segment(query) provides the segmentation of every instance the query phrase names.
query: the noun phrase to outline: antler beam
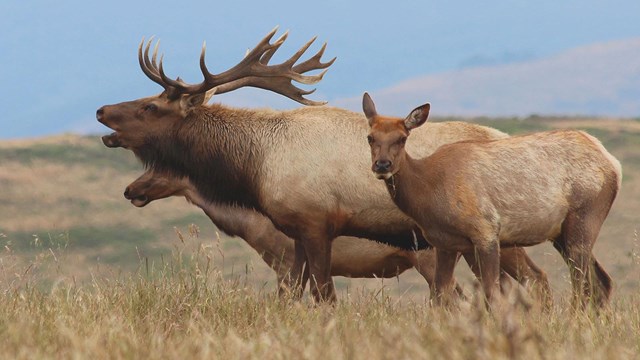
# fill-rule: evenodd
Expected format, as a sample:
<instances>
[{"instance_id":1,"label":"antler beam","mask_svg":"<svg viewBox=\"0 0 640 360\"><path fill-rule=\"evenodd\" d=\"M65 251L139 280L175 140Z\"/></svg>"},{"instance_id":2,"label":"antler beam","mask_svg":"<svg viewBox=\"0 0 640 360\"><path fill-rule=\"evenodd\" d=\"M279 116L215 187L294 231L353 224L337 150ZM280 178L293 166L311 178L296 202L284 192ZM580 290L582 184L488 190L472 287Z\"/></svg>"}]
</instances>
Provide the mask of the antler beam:
<instances>
[{"instance_id":1,"label":"antler beam","mask_svg":"<svg viewBox=\"0 0 640 360\"><path fill-rule=\"evenodd\" d=\"M295 65L316 39L316 36L310 40L288 59L281 64L269 65L269 61L288 37L288 31L272 43L271 40L277 31L276 28L269 33L236 65L230 69L219 74L212 74L208 69L205 62L206 44L203 44L200 60L200 67L204 77L204 81L198 84L188 84L178 78L173 80L164 73L162 56L157 63L157 53L159 42L155 46L152 59L148 57L153 38L149 40L143 52L144 38L139 47L138 54L140 66L145 74L153 81L161 85L166 91L170 92L175 96L182 94L199 94L215 88L217 94L228 92L246 86L257 87L275 92L306 105L321 105L325 103L307 99L303 96L313 93L315 89L308 91L299 88L292 84L292 80L306 85L318 83L336 59L335 57L324 64L321 60L326 48L326 42L315 55L299 64ZM325 69L317 75L305 75L308 71Z\"/></svg>"}]
</instances>

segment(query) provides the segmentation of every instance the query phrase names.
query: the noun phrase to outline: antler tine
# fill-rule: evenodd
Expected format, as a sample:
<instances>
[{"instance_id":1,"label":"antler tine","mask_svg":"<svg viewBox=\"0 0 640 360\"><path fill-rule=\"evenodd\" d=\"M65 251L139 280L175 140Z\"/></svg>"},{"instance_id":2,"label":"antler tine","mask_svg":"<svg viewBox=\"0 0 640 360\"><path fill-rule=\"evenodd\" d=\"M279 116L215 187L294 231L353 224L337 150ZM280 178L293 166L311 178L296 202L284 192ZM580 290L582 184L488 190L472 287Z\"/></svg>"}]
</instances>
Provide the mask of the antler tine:
<instances>
[{"instance_id":1,"label":"antler tine","mask_svg":"<svg viewBox=\"0 0 640 360\"><path fill-rule=\"evenodd\" d=\"M276 27L268 34L247 54L243 60L247 60L254 57L260 58L266 53L271 51L271 53L268 57L267 62L273 54L284 42L288 37L289 32L288 30L282 35L273 43L271 43L271 40L277 31L279 27Z\"/></svg>"},{"instance_id":2,"label":"antler tine","mask_svg":"<svg viewBox=\"0 0 640 360\"><path fill-rule=\"evenodd\" d=\"M267 50L260 59L260 63L264 65L268 65L268 63L271 59L272 57L288 37L288 31L275 41L271 49ZM247 55L249 54L248 52Z\"/></svg>"},{"instance_id":3,"label":"antler tine","mask_svg":"<svg viewBox=\"0 0 640 360\"><path fill-rule=\"evenodd\" d=\"M320 60L323 55L327 45L326 41L320 49L314 56L299 64L294 66L293 69L295 72L302 73L312 70L316 69L320 69L327 68L333 64L338 57L335 57L327 62L323 64Z\"/></svg>"},{"instance_id":4,"label":"antler tine","mask_svg":"<svg viewBox=\"0 0 640 360\"><path fill-rule=\"evenodd\" d=\"M260 62L264 67L265 76L284 76L301 83L306 84L314 84L320 81L326 71L314 76L306 75L302 74L308 71L326 68L332 64L335 58L327 63L319 62L326 48L326 42L322 47L314 56L300 64L295 66L294 65L317 39L316 35L306 43L293 55L283 63L269 67L268 62L279 47L286 38L286 34L275 44L273 48L268 50L260 60Z\"/></svg>"},{"instance_id":5,"label":"antler tine","mask_svg":"<svg viewBox=\"0 0 640 360\"><path fill-rule=\"evenodd\" d=\"M212 76L208 69L206 65L205 57L206 49L206 41L204 41L202 46L200 58L199 63L201 71L205 79L202 83L196 86L196 90L191 93L196 93L205 91L209 88L207 80L209 76L207 75Z\"/></svg>"},{"instance_id":6,"label":"antler tine","mask_svg":"<svg viewBox=\"0 0 640 360\"><path fill-rule=\"evenodd\" d=\"M301 89L291 84L290 85L294 92L292 95L284 95L293 100L308 106L319 106L327 104L327 101L316 101L310 100L304 97L304 95L308 95L313 93L317 90L315 88L307 91Z\"/></svg>"},{"instance_id":7,"label":"antler tine","mask_svg":"<svg viewBox=\"0 0 640 360\"><path fill-rule=\"evenodd\" d=\"M205 60L206 46L206 41L204 41L202 46L199 63L200 65L201 71L204 75L205 74L209 73L208 69L207 69Z\"/></svg>"},{"instance_id":8,"label":"antler tine","mask_svg":"<svg viewBox=\"0 0 640 360\"><path fill-rule=\"evenodd\" d=\"M156 44L154 47L154 52L153 50L151 65L152 63L153 68L157 69L158 67L156 62L157 58L157 55L160 43L160 41L159 39L156 43Z\"/></svg>"},{"instance_id":9,"label":"antler tine","mask_svg":"<svg viewBox=\"0 0 640 360\"><path fill-rule=\"evenodd\" d=\"M315 55L298 65L292 66L310 46L316 39L316 37L314 37L308 42L289 59L281 65L287 64L291 69L291 79L304 84L314 84L319 82L327 71L326 68L330 66L336 59L335 57L327 63L322 63L320 60L326 48L326 43L324 43L320 50ZM324 71L317 75L302 75L306 72L313 70L317 70L319 69L325 69Z\"/></svg>"},{"instance_id":10,"label":"antler tine","mask_svg":"<svg viewBox=\"0 0 640 360\"><path fill-rule=\"evenodd\" d=\"M262 56L271 50L280 46L285 41L288 36L288 31L283 34L275 43L270 43L278 28L276 27L259 42L237 65L222 73L214 75L209 72L204 65L203 57L201 57L201 68L205 77L205 82L209 88L229 82L245 77L254 76L251 65L257 62L259 63Z\"/></svg>"},{"instance_id":11,"label":"antler tine","mask_svg":"<svg viewBox=\"0 0 640 360\"><path fill-rule=\"evenodd\" d=\"M315 36L311 39L305 44L292 56L286 61L282 64L286 64L290 66L293 66L300 58L313 43L317 38L317 36Z\"/></svg>"},{"instance_id":12,"label":"antler tine","mask_svg":"<svg viewBox=\"0 0 640 360\"><path fill-rule=\"evenodd\" d=\"M323 105L327 103L326 101L315 101L304 98L304 95L308 95L314 93L317 89L307 90L301 89L292 84L290 79L283 77L268 77L270 78L252 76L252 77L243 78L217 86L215 94L221 94L229 92L242 87L249 86L277 92L295 101L305 105L314 106Z\"/></svg>"},{"instance_id":13,"label":"antler tine","mask_svg":"<svg viewBox=\"0 0 640 360\"><path fill-rule=\"evenodd\" d=\"M149 60L149 50L154 37L151 37L148 41L143 53L143 47L145 42L144 37L139 46L138 53L139 63L143 73L153 81L157 83L166 89L166 84L162 82L161 78L158 74L154 63ZM151 68L148 66L151 65Z\"/></svg>"},{"instance_id":14,"label":"antler tine","mask_svg":"<svg viewBox=\"0 0 640 360\"><path fill-rule=\"evenodd\" d=\"M174 80L168 77L165 73L163 67L163 55L161 55L159 63L159 73L161 78L163 82L169 86L170 86L179 90L184 90L188 88L190 88L184 82L176 80Z\"/></svg>"},{"instance_id":15,"label":"antler tine","mask_svg":"<svg viewBox=\"0 0 640 360\"><path fill-rule=\"evenodd\" d=\"M296 81L302 83L302 84L311 85L315 84L322 80L323 76L325 75L328 70L327 68L320 73L316 75L301 75L297 76Z\"/></svg>"}]
</instances>

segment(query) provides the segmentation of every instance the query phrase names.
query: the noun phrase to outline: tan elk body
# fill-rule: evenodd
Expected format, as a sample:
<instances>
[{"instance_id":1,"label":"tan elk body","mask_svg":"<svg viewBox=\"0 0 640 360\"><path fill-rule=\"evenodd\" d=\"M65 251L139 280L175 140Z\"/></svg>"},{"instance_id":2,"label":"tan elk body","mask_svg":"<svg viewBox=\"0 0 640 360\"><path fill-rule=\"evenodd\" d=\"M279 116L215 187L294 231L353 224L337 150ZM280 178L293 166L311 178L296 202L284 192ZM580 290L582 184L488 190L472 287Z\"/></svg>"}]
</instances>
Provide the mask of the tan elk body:
<instances>
[{"instance_id":1,"label":"tan elk body","mask_svg":"<svg viewBox=\"0 0 640 360\"><path fill-rule=\"evenodd\" d=\"M253 86L272 90L305 104L316 104L303 96L309 93L292 86L291 81L313 83L322 79L322 74L313 76L301 75L307 71L326 68L332 63L320 63L323 50L308 60L295 64L310 44L306 45L290 59L279 65L269 65L272 54L283 44L286 35L271 43L275 30L265 37L237 66L215 76L206 69L203 50L200 63L205 79L201 84L191 85L167 77L155 55L149 59L149 47L139 49L139 59L142 70L152 80L164 87L164 91L159 95L102 107L97 112L97 120L115 131L115 135L103 138L105 145L129 148L149 168L179 177L187 177L206 201L253 209L269 218L277 228L295 240L295 257L292 273L293 282L300 280L305 262L309 271L315 299L335 299L331 276L331 247L333 238L345 235L371 239L406 248L414 248L416 224L398 209L388 197L384 185L372 178L366 170L370 155L359 144L368 131L366 119L360 114L331 107L308 107L287 111L235 109L216 104L207 106L210 96L244 86ZM422 157L431 153L441 145L459 140L500 138L508 136L491 128L457 122L426 125L423 131L417 131L407 148L414 156Z\"/></svg>"},{"instance_id":2,"label":"tan elk body","mask_svg":"<svg viewBox=\"0 0 640 360\"><path fill-rule=\"evenodd\" d=\"M277 230L270 220L254 210L234 206L217 204L206 201L191 182L186 177L180 178L148 170L126 188L125 197L138 207L143 207L153 201L171 196L183 196L191 203L201 208L217 227L228 235L241 237L255 250L259 253L264 261L276 272L279 284L283 282L291 270L294 260L294 240ZM435 273L435 254L432 248L417 251L401 249L360 238L340 236L333 241L331 275L355 278L394 277L413 267L422 275L431 287L434 283ZM551 302L549 285L545 273L531 262L522 248L513 248L504 250L502 268L505 275L509 275L525 286L533 290L544 306L549 306ZM455 284L456 294L462 294L462 289ZM474 266L474 258L469 258L469 263ZM502 282L509 282L508 278L502 276Z\"/></svg>"},{"instance_id":3,"label":"tan elk body","mask_svg":"<svg viewBox=\"0 0 640 360\"><path fill-rule=\"evenodd\" d=\"M371 168L379 179L383 179L394 202L403 212L415 220L425 232L429 242L436 247L437 256L435 294L439 298L450 290L456 252L473 253L477 256L481 270L480 278L487 298L491 300L496 292L500 259L500 247L533 245L551 240L570 267L575 300L584 304L589 300L598 305L606 304L611 294L611 279L592 255L593 244L621 185L621 167L619 162L607 152L598 140L582 131L560 130L487 141L466 141L442 146L430 156L419 159L406 153L404 144L428 118L430 104L415 108L406 119L379 116L371 99L365 92L362 107L370 125Z\"/></svg>"}]
</instances>

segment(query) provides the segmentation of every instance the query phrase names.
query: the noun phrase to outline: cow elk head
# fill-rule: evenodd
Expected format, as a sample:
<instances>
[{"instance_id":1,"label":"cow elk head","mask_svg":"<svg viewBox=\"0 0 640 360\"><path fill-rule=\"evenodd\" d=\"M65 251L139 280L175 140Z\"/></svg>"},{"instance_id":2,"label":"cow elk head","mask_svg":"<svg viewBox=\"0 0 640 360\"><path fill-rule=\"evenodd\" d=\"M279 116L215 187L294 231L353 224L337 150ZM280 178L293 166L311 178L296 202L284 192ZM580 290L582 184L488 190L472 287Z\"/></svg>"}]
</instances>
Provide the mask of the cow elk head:
<instances>
[{"instance_id":1,"label":"cow elk head","mask_svg":"<svg viewBox=\"0 0 640 360\"><path fill-rule=\"evenodd\" d=\"M404 119L392 117L381 116L377 114L375 105L368 93L365 93L363 97L363 110L368 120L370 127L370 131L367 137L371 150L372 162L372 170L378 179L389 179L398 171L405 152L405 143L411 130L420 126L425 123L429 115L430 105L429 103L420 106L415 109Z\"/></svg>"},{"instance_id":2,"label":"cow elk head","mask_svg":"<svg viewBox=\"0 0 640 360\"><path fill-rule=\"evenodd\" d=\"M144 207L153 201L173 196L185 195L189 185L186 179L177 178L167 174L161 174L150 169L126 187L124 194L125 198L131 201L132 204L137 207Z\"/></svg>"}]
</instances>

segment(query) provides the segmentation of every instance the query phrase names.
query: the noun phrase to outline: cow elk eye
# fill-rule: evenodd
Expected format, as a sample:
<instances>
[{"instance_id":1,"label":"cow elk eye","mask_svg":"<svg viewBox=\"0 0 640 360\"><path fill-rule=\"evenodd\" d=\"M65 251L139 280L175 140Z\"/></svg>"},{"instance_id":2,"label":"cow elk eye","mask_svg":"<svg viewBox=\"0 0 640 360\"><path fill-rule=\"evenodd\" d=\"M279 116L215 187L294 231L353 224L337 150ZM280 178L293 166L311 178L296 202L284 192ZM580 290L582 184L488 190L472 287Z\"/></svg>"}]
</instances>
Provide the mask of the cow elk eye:
<instances>
[{"instance_id":1,"label":"cow elk eye","mask_svg":"<svg viewBox=\"0 0 640 360\"><path fill-rule=\"evenodd\" d=\"M368 135L367 138L368 143L371 144L372 144L374 140L372 136L370 135Z\"/></svg>"}]
</instances>

